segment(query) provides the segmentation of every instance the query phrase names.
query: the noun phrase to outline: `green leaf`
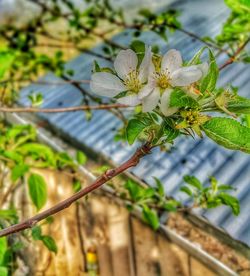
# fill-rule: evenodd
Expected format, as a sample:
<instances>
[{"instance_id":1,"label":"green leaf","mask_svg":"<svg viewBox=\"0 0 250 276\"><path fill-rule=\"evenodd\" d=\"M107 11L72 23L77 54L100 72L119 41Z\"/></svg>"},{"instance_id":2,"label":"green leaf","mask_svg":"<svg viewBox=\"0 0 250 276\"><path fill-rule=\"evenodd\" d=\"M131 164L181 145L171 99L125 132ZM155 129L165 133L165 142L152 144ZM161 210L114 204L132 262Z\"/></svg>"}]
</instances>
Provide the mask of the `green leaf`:
<instances>
[{"instance_id":1,"label":"green leaf","mask_svg":"<svg viewBox=\"0 0 250 276\"><path fill-rule=\"evenodd\" d=\"M177 211L177 207L181 205L180 204L178 201L174 200L168 200L165 204L164 202L163 208L167 211L171 212L175 212Z\"/></svg>"},{"instance_id":2,"label":"green leaf","mask_svg":"<svg viewBox=\"0 0 250 276\"><path fill-rule=\"evenodd\" d=\"M175 89L175 90L171 92L170 101L170 107L186 107L195 108L199 107L199 105L197 101L191 97L186 94L183 90L179 89Z\"/></svg>"},{"instance_id":3,"label":"green leaf","mask_svg":"<svg viewBox=\"0 0 250 276\"><path fill-rule=\"evenodd\" d=\"M145 205L144 207L143 205L143 217L146 222L155 230L157 230L159 228L160 224L158 216L155 210L153 210L149 209L149 207Z\"/></svg>"},{"instance_id":4,"label":"green leaf","mask_svg":"<svg viewBox=\"0 0 250 276\"><path fill-rule=\"evenodd\" d=\"M177 138L180 133L180 131L179 130L175 128L175 125L172 119L172 122L171 119L166 117L164 118L163 127L164 139L166 142L170 142Z\"/></svg>"},{"instance_id":5,"label":"green leaf","mask_svg":"<svg viewBox=\"0 0 250 276\"><path fill-rule=\"evenodd\" d=\"M20 164L18 165L17 165L12 169L11 174L11 178L13 182L14 182L25 175L25 173L29 171L29 166L25 164Z\"/></svg>"},{"instance_id":6,"label":"green leaf","mask_svg":"<svg viewBox=\"0 0 250 276\"><path fill-rule=\"evenodd\" d=\"M225 0L225 2L230 8L236 12L241 13L245 13L249 15L250 11L250 1L248 0Z\"/></svg>"},{"instance_id":7,"label":"green leaf","mask_svg":"<svg viewBox=\"0 0 250 276\"><path fill-rule=\"evenodd\" d=\"M209 48L206 46L205 46L201 48L193 57L188 63L187 65L189 66L194 65L200 64L201 62L200 58L202 54L204 51L205 50Z\"/></svg>"},{"instance_id":8,"label":"green leaf","mask_svg":"<svg viewBox=\"0 0 250 276\"><path fill-rule=\"evenodd\" d=\"M128 191L132 200L136 202L140 200L143 196L144 194L144 190L146 190L137 183L129 179L130 180L127 180L124 186Z\"/></svg>"},{"instance_id":9,"label":"green leaf","mask_svg":"<svg viewBox=\"0 0 250 276\"><path fill-rule=\"evenodd\" d=\"M16 210L12 209L7 209L9 210L0 210L0 218L3 219L8 220L17 219L17 214Z\"/></svg>"},{"instance_id":10,"label":"green leaf","mask_svg":"<svg viewBox=\"0 0 250 276\"><path fill-rule=\"evenodd\" d=\"M250 99L245 98L238 96L235 99L231 100L227 103L226 108L231 112L238 114L250 114Z\"/></svg>"},{"instance_id":11,"label":"green leaf","mask_svg":"<svg viewBox=\"0 0 250 276\"><path fill-rule=\"evenodd\" d=\"M160 180L156 177L153 177L155 181L157 187L157 191L161 197L164 197L165 195L164 186Z\"/></svg>"},{"instance_id":12,"label":"green leaf","mask_svg":"<svg viewBox=\"0 0 250 276\"><path fill-rule=\"evenodd\" d=\"M13 52L12 54L11 51L8 51L4 49L1 49L0 56L0 65L1 63L0 72L0 79L4 77L5 73L10 69L15 56Z\"/></svg>"},{"instance_id":13,"label":"green leaf","mask_svg":"<svg viewBox=\"0 0 250 276\"><path fill-rule=\"evenodd\" d=\"M155 194L155 190L152 188L146 188L148 189L143 189L143 199L145 199L152 198Z\"/></svg>"},{"instance_id":14,"label":"green leaf","mask_svg":"<svg viewBox=\"0 0 250 276\"><path fill-rule=\"evenodd\" d=\"M244 118L246 126L250 128L250 114L246 115L245 116Z\"/></svg>"},{"instance_id":15,"label":"green leaf","mask_svg":"<svg viewBox=\"0 0 250 276\"><path fill-rule=\"evenodd\" d=\"M76 155L76 159L78 163L78 164L82 165L86 164L87 160L87 156L82 152L81 151L77 151Z\"/></svg>"},{"instance_id":16,"label":"green leaf","mask_svg":"<svg viewBox=\"0 0 250 276\"><path fill-rule=\"evenodd\" d=\"M97 61L95 60L94 59L93 72L93 73L97 72L101 72L101 69Z\"/></svg>"},{"instance_id":17,"label":"green leaf","mask_svg":"<svg viewBox=\"0 0 250 276\"><path fill-rule=\"evenodd\" d=\"M8 248L7 241L6 237L2 237L1 239L0 237L0 265L3 265L4 263L5 255Z\"/></svg>"},{"instance_id":18,"label":"green leaf","mask_svg":"<svg viewBox=\"0 0 250 276\"><path fill-rule=\"evenodd\" d=\"M23 156L18 153L15 151L14 151L9 150L5 151L2 153L0 153L2 155L7 158L16 162L17 163L22 163L23 161Z\"/></svg>"},{"instance_id":19,"label":"green leaf","mask_svg":"<svg viewBox=\"0 0 250 276\"><path fill-rule=\"evenodd\" d=\"M27 143L17 148L17 151L24 155L32 155L33 159L41 159L46 161L49 165L54 166L56 165L56 160L55 155L51 148L45 145L37 143Z\"/></svg>"},{"instance_id":20,"label":"green leaf","mask_svg":"<svg viewBox=\"0 0 250 276\"><path fill-rule=\"evenodd\" d=\"M235 190L235 188L229 185L222 185L224 184L218 186L218 190L222 190L220 191L227 190Z\"/></svg>"},{"instance_id":21,"label":"green leaf","mask_svg":"<svg viewBox=\"0 0 250 276\"><path fill-rule=\"evenodd\" d=\"M50 236L44 235L46 236L42 236L42 239L41 239L44 245L51 251L55 253L59 252L58 251L58 249L56 244L53 238Z\"/></svg>"},{"instance_id":22,"label":"green leaf","mask_svg":"<svg viewBox=\"0 0 250 276\"><path fill-rule=\"evenodd\" d=\"M191 190L186 186L182 186L180 189L180 191L184 192L185 193L190 196L193 196L193 194Z\"/></svg>"},{"instance_id":23,"label":"green leaf","mask_svg":"<svg viewBox=\"0 0 250 276\"><path fill-rule=\"evenodd\" d=\"M203 130L209 138L213 140L218 144L223 146L229 149L236 150L240 150L247 153L250 153L250 128L244 126L235 120L227 118L216 117L211 119L202 125Z\"/></svg>"},{"instance_id":24,"label":"green leaf","mask_svg":"<svg viewBox=\"0 0 250 276\"><path fill-rule=\"evenodd\" d=\"M32 106L36 107L41 105L43 102L43 94L39 93L35 94L37 93L30 93L32 94L28 95L28 97L32 104Z\"/></svg>"},{"instance_id":25,"label":"green leaf","mask_svg":"<svg viewBox=\"0 0 250 276\"><path fill-rule=\"evenodd\" d=\"M137 54L139 63L140 64L145 54L145 43L142 41L138 40L134 40L130 45L130 48Z\"/></svg>"},{"instance_id":26,"label":"green leaf","mask_svg":"<svg viewBox=\"0 0 250 276\"><path fill-rule=\"evenodd\" d=\"M22 136L26 135L33 134L34 138L36 136L36 132L35 128L30 125L14 125L9 128L6 134L7 139L15 140L17 137L22 135Z\"/></svg>"},{"instance_id":27,"label":"green leaf","mask_svg":"<svg viewBox=\"0 0 250 276\"><path fill-rule=\"evenodd\" d=\"M31 174L28 180L29 194L33 203L37 208L39 210L44 206L47 200L47 190L46 183L44 179L41 175L32 173L34 174Z\"/></svg>"},{"instance_id":28,"label":"green leaf","mask_svg":"<svg viewBox=\"0 0 250 276\"><path fill-rule=\"evenodd\" d=\"M198 189L198 190L202 190L202 185L200 181L194 176L185 175L183 178L186 183Z\"/></svg>"},{"instance_id":29,"label":"green leaf","mask_svg":"<svg viewBox=\"0 0 250 276\"><path fill-rule=\"evenodd\" d=\"M56 155L57 161L57 166L60 168L67 167L65 166L75 167L76 165L72 158L65 152L61 152Z\"/></svg>"},{"instance_id":30,"label":"green leaf","mask_svg":"<svg viewBox=\"0 0 250 276\"><path fill-rule=\"evenodd\" d=\"M220 193L217 197L220 199L223 204L229 206L232 210L234 215L239 215L240 211L240 207L239 200L236 198L228 194L224 193Z\"/></svg>"},{"instance_id":31,"label":"green leaf","mask_svg":"<svg viewBox=\"0 0 250 276\"><path fill-rule=\"evenodd\" d=\"M8 276L8 271L7 267L4 266L0 266L0 275L3 276Z\"/></svg>"},{"instance_id":32,"label":"green leaf","mask_svg":"<svg viewBox=\"0 0 250 276\"><path fill-rule=\"evenodd\" d=\"M201 83L200 89L201 93L204 93L206 91L213 92L214 88L215 89L217 81L219 75L219 71L218 67L216 63L216 60L211 50L209 50L210 62L210 63L207 75L204 77Z\"/></svg>"},{"instance_id":33,"label":"green leaf","mask_svg":"<svg viewBox=\"0 0 250 276\"><path fill-rule=\"evenodd\" d=\"M74 193L75 192L77 192L81 190L81 183L78 179L77 181L74 181L73 186Z\"/></svg>"},{"instance_id":34,"label":"green leaf","mask_svg":"<svg viewBox=\"0 0 250 276\"><path fill-rule=\"evenodd\" d=\"M144 123L136 119L131 119L128 123L126 130L127 139L129 144L132 145L141 132L148 126L144 124Z\"/></svg>"},{"instance_id":35,"label":"green leaf","mask_svg":"<svg viewBox=\"0 0 250 276\"><path fill-rule=\"evenodd\" d=\"M35 240L42 240L42 233L41 226L36 226L32 228L32 238Z\"/></svg>"}]
</instances>

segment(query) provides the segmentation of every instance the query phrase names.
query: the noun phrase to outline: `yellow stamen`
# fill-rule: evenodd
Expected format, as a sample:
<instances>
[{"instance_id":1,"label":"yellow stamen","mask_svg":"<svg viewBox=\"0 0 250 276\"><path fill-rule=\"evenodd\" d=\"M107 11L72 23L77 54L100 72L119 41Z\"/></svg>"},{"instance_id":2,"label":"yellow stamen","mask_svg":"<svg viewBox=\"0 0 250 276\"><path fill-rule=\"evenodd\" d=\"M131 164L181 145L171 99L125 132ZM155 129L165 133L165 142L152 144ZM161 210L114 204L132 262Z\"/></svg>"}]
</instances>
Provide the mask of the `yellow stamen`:
<instances>
[{"instance_id":1,"label":"yellow stamen","mask_svg":"<svg viewBox=\"0 0 250 276\"><path fill-rule=\"evenodd\" d=\"M139 79L139 72L136 70L132 70L134 71L131 71L127 77L124 82L125 86L129 89L127 90L137 93L139 92L142 86L142 84Z\"/></svg>"},{"instance_id":2,"label":"yellow stamen","mask_svg":"<svg viewBox=\"0 0 250 276\"><path fill-rule=\"evenodd\" d=\"M160 88L165 89L169 87L170 87L170 83L169 83L171 79L169 75L169 72L166 70L158 72L155 73L155 77L157 84Z\"/></svg>"}]
</instances>

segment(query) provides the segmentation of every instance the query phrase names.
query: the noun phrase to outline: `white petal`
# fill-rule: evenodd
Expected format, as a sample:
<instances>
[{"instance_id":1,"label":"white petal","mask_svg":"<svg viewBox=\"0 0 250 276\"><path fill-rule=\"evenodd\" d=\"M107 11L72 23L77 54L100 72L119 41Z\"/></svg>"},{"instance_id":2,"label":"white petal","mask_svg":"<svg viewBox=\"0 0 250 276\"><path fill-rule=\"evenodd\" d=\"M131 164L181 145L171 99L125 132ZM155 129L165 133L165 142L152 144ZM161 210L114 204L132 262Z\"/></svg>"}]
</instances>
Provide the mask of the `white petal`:
<instances>
[{"instance_id":1,"label":"white petal","mask_svg":"<svg viewBox=\"0 0 250 276\"><path fill-rule=\"evenodd\" d=\"M184 67L183 67L173 72L172 76L171 74L171 79L170 84L173 86L186 86L191 84L199 80L202 76L202 72L197 65L192 65L194 66Z\"/></svg>"},{"instance_id":2,"label":"white petal","mask_svg":"<svg viewBox=\"0 0 250 276\"><path fill-rule=\"evenodd\" d=\"M95 73L91 76L90 87L93 92L101 96L112 97L116 96L118 94L123 91L126 91L126 87L124 85L118 77L110 73L104 72L99 72Z\"/></svg>"},{"instance_id":3,"label":"white petal","mask_svg":"<svg viewBox=\"0 0 250 276\"><path fill-rule=\"evenodd\" d=\"M150 63L152 63L152 56L151 47L146 47L145 52L145 53L144 57L140 65L139 72L139 78L142 83L146 82L147 81L150 67Z\"/></svg>"},{"instance_id":4,"label":"white petal","mask_svg":"<svg viewBox=\"0 0 250 276\"><path fill-rule=\"evenodd\" d=\"M138 62L138 59L136 53L130 49L126 49L128 50L121 50L118 54L114 62L114 66L115 70L120 78L125 79L131 71L135 70L137 66Z\"/></svg>"},{"instance_id":5,"label":"white petal","mask_svg":"<svg viewBox=\"0 0 250 276\"><path fill-rule=\"evenodd\" d=\"M198 67L202 72L202 77L206 76L208 72L209 66L207 62L205 62L196 66L198 66Z\"/></svg>"},{"instance_id":6,"label":"white petal","mask_svg":"<svg viewBox=\"0 0 250 276\"><path fill-rule=\"evenodd\" d=\"M159 101L160 97L160 90L159 88L155 88L152 93L147 96L148 97L143 98L142 103L142 111L145 112L151 112L157 105Z\"/></svg>"},{"instance_id":7,"label":"white petal","mask_svg":"<svg viewBox=\"0 0 250 276\"><path fill-rule=\"evenodd\" d=\"M162 113L166 116L170 116L178 111L178 108L176 107L172 107L168 106L170 105L170 97L173 90L171 89L166 89L161 98L160 109Z\"/></svg>"},{"instance_id":8,"label":"white petal","mask_svg":"<svg viewBox=\"0 0 250 276\"><path fill-rule=\"evenodd\" d=\"M146 85L139 91L138 96L139 99L142 99L150 94L153 90L155 86L156 85L152 82L150 82Z\"/></svg>"},{"instance_id":9,"label":"white petal","mask_svg":"<svg viewBox=\"0 0 250 276\"><path fill-rule=\"evenodd\" d=\"M118 102L125 105L131 106L135 106L140 104L141 102L136 94L132 95L130 95L117 99L117 103Z\"/></svg>"},{"instance_id":10,"label":"white petal","mask_svg":"<svg viewBox=\"0 0 250 276\"><path fill-rule=\"evenodd\" d=\"M165 70L167 69L170 73L171 74L182 66L182 58L180 52L174 49L171 49L163 56L161 64L161 70Z\"/></svg>"}]
</instances>

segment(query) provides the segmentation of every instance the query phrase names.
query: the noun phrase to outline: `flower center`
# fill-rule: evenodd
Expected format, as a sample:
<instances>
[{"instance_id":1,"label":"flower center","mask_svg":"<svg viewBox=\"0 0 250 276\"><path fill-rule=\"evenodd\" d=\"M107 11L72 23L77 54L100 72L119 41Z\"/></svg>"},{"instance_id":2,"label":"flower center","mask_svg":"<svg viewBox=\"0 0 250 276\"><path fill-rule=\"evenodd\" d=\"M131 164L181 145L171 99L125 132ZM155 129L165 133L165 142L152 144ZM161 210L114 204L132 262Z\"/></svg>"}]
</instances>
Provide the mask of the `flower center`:
<instances>
[{"instance_id":1,"label":"flower center","mask_svg":"<svg viewBox=\"0 0 250 276\"><path fill-rule=\"evenodd\" d=\"M165 89L169 87L170 86L170 82L171 78L170 79L169 72L167 70L165 71L166 70L155 73L155 77L157 84L160 88Z\"/></svg>"},{"instance_id":2,"label":"flower center","mask_svg":"<svg viewBox=\"0 0 250 276\"><path fill-rule=\"evenodd\" d=\"M139 79L139 72L136 70L134 70L130 72L126 78L124 82L125 86L129 89L127 90L137 93L139 92L142 86L142 84Z\"/></svg>"}]
</instances>

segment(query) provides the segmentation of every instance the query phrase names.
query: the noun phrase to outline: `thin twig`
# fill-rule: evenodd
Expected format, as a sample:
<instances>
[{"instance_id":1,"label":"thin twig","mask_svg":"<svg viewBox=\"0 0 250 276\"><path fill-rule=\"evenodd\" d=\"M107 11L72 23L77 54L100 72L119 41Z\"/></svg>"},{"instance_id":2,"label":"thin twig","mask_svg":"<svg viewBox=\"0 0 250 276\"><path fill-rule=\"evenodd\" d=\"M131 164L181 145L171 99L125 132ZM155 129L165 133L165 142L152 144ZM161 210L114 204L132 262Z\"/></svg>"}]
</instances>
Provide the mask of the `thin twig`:
<instances>
[{"instance_id":1,"label":"thin twig","mask_svg":"<svg viewBox=\"0 0 250 276\"><path fill-rule=\"evenodd\" d=\"M35 81L27 79L13 79L15 80L9 79L4 80L0 81L0 84L5 84L9 82L14 83L26 83L31 81L32 83L30 84L47 85L57 85L74 84L86 84L90 83L90 80L70 80L52 81L47 81L39 80Z\"/></svg>"},{"instance_id":2,"label":"thin twig","mask_svg":"<svg viewBox=\"0 0 250 276\"><path fill-rule=\"evenodd\" d=\"M95 110L104 110L122 108L128 108L129 106L121 104L103 104L99 105L94 105L90 106L86 105L77 106L60 108L46 108L26 107L0 107L0 112L9 113L53 113L72 112L78 111Z\"/></svg>"},{"instance_id":3,"label":"thin twig","mask_svg":"<svg viewBox=\"0 0 250 276\"><path fill-rule=\"evenodd\" d=\"M97 189L110 180L116 176L122 173L128 169L137 165L142 157L150 153L152 147L150 143L146 143L136 150L132 157L118 167L113 169L109 169L90 185L81 190L70 197L64 200L52 207L24 221L6 228L0 231L0 237L6 236L26 229L34 227L38 222L65 209L71 206L71 204L93 191Z\"/></svg>"},{"instance_id":4,"label":"thin twig","mask_svg":"<svg viewBox=\"0 0 250 276\"><path fill-rule=\"evenodd\" d=\"M223 63L219 68L219 70L222 70L223 69L234 62L235 62L235 61L240 53L243 51L246 46L250 41L250 36L236 51L233 56L232 56Z\"/></svg>"}]
</instances>

